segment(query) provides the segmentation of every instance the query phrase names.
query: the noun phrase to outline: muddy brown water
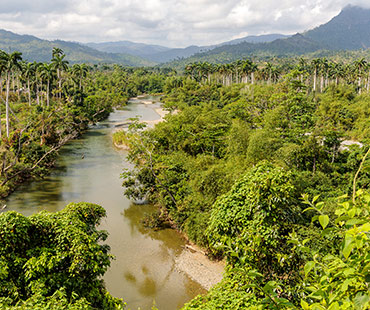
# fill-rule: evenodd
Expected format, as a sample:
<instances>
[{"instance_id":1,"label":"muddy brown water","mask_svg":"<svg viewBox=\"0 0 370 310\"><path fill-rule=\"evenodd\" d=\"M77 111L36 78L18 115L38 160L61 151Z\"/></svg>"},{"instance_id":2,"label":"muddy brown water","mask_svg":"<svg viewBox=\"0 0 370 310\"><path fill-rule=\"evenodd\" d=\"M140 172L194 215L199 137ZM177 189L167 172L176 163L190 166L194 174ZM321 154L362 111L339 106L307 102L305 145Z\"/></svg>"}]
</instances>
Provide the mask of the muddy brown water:
<instances>
[{"instance_id":1,"label":"muddy brown water","mask_svg":"<svg viewBox=\"0 0 370 310\"><path fill-rule=\"evenodd\" d=\"M107 120L93 126L79 139L72 141L61 150L56 167L51 174L44 179L25 183L5 200L9 210L15 210L28 216L43 209L54 212L60 210L69 203L83 201L95 203L103 206L107 211L107 217L102 221L101 228L109 231L109 237L106 242L111 246L111 253L116 256L104 278L107 288L113 296L122 298L127 304L127 308L147 310L151 308L154 301L159 310L172 310L181 308L183 304L204 291L201 286L176 269L174 258L182 252L185 242L181 235L175 231L170 229L155 231L143 227L141 221L144 215L152 211L153 207L149 205L135 205L124 196L120 175L123 168L129 168L130 164L126 161L127 151L117 150L112 143L111 133L114 128L129 118L139 116L144 120L156 120L160 116L154 111L160 104L146 105L139 100L134 100L122 110L113 112Z\"/></svg>"}]
</instances>

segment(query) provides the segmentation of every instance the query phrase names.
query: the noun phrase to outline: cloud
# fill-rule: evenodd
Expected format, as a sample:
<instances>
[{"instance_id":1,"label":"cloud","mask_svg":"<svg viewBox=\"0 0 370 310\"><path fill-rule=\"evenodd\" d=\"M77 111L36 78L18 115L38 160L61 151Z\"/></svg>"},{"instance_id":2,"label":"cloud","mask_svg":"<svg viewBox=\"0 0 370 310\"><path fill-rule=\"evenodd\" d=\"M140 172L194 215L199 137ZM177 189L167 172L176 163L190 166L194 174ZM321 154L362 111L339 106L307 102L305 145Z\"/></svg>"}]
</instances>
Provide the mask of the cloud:
<instances>
[{"instance_id":1,"label":"cloud","mask_svg":"<svg viewBox=\"0 0 370 310\"><path fill-rule=\"evenodd\" d=\"M370 7L370 3L366 0L309 0L305 1L293 0L175 0L53 0L52 4L49 0L2 0L2 9L0 15L0 27L12 31L23 34L30 34L47 39L59 39L86 42L93 41L97 42L108 41L129 40L139 42L159 44L174 47L186 46L191 44L206 45L218 43L240 36L272 33L281 33L290 34L303 31L314 27L326 22L339 13L342 8L350 3L363 6Z\"/></svg>"}]
</instances>

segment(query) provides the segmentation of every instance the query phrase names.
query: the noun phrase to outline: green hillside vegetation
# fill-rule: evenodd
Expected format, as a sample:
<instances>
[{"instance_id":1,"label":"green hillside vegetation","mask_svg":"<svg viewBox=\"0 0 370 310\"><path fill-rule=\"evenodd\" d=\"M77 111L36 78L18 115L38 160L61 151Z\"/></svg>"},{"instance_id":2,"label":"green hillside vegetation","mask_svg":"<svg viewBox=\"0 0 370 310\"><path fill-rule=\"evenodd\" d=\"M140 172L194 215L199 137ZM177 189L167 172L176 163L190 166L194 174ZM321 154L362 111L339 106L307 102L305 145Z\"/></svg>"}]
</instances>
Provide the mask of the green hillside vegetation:
<instances>
[{"instance_id":1,"label":"green hillside vegetation","mask_svg":"<svg viewBox=\"0 0 370 310\"><path fill-rule=\"evenodd\" d=\"M227 259L225 279L206 295L198 297L183 308L187 309L368 309L370 305L368 286L369 268L369 183L369 140L370 94L368 84L369 65L362 58L347 66L342 63L331 63L324 59L316 59L310 63L303 60L298 64L293 63L277 70L271 64L240 61L222 66L212 66L206 63L197 63L184 69L188 77L168 77L163 85L165 108L178 113L170 114L152 129L142 131L140 126L132 126L124 138L130 149L129 157L136 167L122 174L127 196L134 199L148 199L161 209L151 217L165 217L194 242L204 247L210 256ZM348 70L343 73L329 73L330 68L336 67ZM341 142L353 139L350 146L344 147ZM161 220L151 221L160 225Z\"/></svg>"},{"instance_id":2,"label":"green hillside vegetation","mask_svg":"<svg viewBox=\"0 0 370 310\"><path fill-rule=\"evenodd\" d=\"M42 40L36 37L27 35L18 35L8 31L0 30L0 49L8 52L18 51L22 52L23 58L28 61L33 62L33 61L42 62L48 61L53 47L57 47L65 51L67 57L66 59L72 63L116 63L128 66L149 66L155 63L143 59L137 56L133 56L128 54L120 54L106 53L98 51L78 43L63 41L59 40L53 41Z\"/></svg>"}]
</instances>

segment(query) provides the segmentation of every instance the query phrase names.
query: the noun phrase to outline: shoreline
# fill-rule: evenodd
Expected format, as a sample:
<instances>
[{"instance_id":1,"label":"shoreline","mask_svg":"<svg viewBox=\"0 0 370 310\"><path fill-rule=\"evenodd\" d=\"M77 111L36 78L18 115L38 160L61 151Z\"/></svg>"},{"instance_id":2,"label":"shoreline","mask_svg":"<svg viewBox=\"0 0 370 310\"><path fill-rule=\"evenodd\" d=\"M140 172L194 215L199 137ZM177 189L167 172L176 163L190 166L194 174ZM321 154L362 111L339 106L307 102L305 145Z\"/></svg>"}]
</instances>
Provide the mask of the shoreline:
<instances>
[{"instance_id":1,"label":"shoreline","mask_svg":"<svg viewBox=\"0 0 370 310\"><path fill-rule=\"evenodd\" d=\"M201 285L204 289L208 291L222 280L225 268L225 261L214 261L210 260L204 252L197 245L191 244L187 244L184 248L180 255L175 258L175 268L180 272L184 273L188 276L194 281Z\"/></svg>"},{"instance_id":2,"label":"shoreline","mask_svg":"<svg viewBox=\"0 0 370 310\"><path fill-rule=\"evenodd\" d=\"M175 267L178 272L186 274L191 279L201 285L207 291L222 280L225 267L225 261L213 261L207 257L206 253L198 246L190 242L187 237L183 232L179 231L186 241L186 245L184 247L182 252L174 258L175 262ZM140 121L147 124L151 127L163 121L165 116L170 113L170 111L166 111L161 107L152 109L159 115L159 119L150 121L146 120ZM113 141L115 147L121 150L128 150L127 146L123 144L118 144ZM122 128L118 128L112 132L116 132L123 129ZM143 102L144 105L150 105L149 103ZM140 96L134 99L140 100ZM178 113L176 111L172 113Z\"/></svg>"}]
</instances>

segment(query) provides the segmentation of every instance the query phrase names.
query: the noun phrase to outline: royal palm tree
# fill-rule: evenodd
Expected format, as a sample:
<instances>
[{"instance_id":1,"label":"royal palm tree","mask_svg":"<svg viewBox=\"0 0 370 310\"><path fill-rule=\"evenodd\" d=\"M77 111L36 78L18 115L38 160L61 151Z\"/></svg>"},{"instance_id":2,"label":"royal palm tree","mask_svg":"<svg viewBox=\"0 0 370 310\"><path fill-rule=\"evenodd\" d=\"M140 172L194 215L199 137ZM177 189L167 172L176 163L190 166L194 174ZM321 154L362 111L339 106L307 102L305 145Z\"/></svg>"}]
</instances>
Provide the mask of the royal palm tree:
<instances>
[{"instance_id":1,"label":"royal palm tree","mask_svg":"<svg viewBox=\"0 0 370 310\"><path fill-rule=\"evenodd\" d=\"M64 53L62 49L57 47L53 47L52 52L52 58L54 58L56 56L62 56Z\"/></svg>"},{"instance_id":2,"label":"royal palm tree","mask_svg":"<svg viewBox=\"0 0 370 310\"><path fill-rule=\"evenodd\" d=\"M23 62L22 65L22 78L26 81L29 104L31 107L31 93L30 82L33 77L35 77L35 67L34 63L29 63Z\"/></svg>"},{"instance_id":3,"label":"royal palm tree","mask_svg":"<svg viewBox=\"0 0 370 310\"><path fill-rule=\"evenodd\" d=\"M65 58L65 54L58 53L54 53L51 61L53 65L53 66L56 70L57 74L58 85L58 89L59 99L61 99L62 83L62 72L68 70L68 66L69 62L68 61L63 58Z\"/></svg>"},{"instance_id":4,"label":"royal palm tree","mask_svg":"<svg viewBox=\"0 0 370 310\"><path fill-rule=\"evenodd\" d=\"M311 66L313 73L313 90L315 93L316 89L317 79L318 73L320 69L321 64L321 60L320 58L316 58L311 61Z\"/></svg>"},{"instance_id":5,"label":"royal palm tree","mask_svg":"<svg viewBox=\"0 0 370 310\"><path fill-rule=\"evenodd\" d=\"M258 70L258 68L257 64L256 64L252 62L251 63L250 69L251 75L251 83L254 84L255 80L255 72L259 71Z\"/></svg>"},{"instance_id":6,"label":"royal palm tree","mask_svg":"<svg viewBox=\"0 0 370 310\"><path fill-rule=\"evenodd\" d=\"M3 82L2 84L3 79L3 75L5 71L5 63L0 57L0 95L2 99L3 93ZM0 139L2 136L2 132L1 115L1 109L0 111Z\"/></svg>"},{"instance_id":7,"label":"royal palm tree","mask_svg":"<svg viewBox=\"0 0 370 310\"><path fill-rule=\"evenodd\" d=\"M12 77L12 73L16 70L21 69L21 65L20 61L22 60L22 56L21 58L22 53L16 51L9 54L3 51L0 51L0 63L1 61L3 68L4 66L4 70L6 81L6 97L5 101L6 109L6 132L8 139L9 137L10 132L9 111L9 101L10 85L10 81Z\"/></svg>"},{"instance_id":8,"label":"royal palm tree","mask_svg":"<svg viewBox=\"0 0 370 310\"><path fill-rule=\"evenodd\" d=\"M82 79L86 77L88 72L88 66L87 68L86 64L74 64L72 67L72 72L73 76L77 78L79 82L79 90L82 91Z\"/></svg>"},{"instance_id":9,"label":"royal palm tree","mask_svg":"<svg viewBox=\"0 0 370 310\"><path fill-rule=\"evenodd\" d=\"M40 66L40 76L42 80L46 82L46 92L47 106L51 105L50 104L50 86L55 75L55 70L53 64L49 64L45 63Z\"/></svg>"},{"instance_id":10,"label":"royal palm tree","mask_svg":"<svg viewBox=\"0 0 370 310\"><path fill-rule=\"evenodd\" d=\"M354 62L355 71L357 75L358 79L358 91L361 95L362 80L362 78L364 71L364 70L367 66L367 61L363 58L361 58Z\"/></svg>"}]
</instances>

